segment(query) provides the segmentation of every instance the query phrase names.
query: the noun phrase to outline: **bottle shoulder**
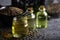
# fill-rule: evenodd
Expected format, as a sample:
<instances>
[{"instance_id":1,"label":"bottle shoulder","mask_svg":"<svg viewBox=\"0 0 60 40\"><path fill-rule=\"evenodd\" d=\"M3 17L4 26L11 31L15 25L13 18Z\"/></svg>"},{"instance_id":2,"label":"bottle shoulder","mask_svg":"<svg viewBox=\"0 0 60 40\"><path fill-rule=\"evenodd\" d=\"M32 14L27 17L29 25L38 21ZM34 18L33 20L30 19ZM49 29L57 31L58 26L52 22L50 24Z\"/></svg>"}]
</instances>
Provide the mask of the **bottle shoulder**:
<instances>
[{"instance_id":1,"label":"bottle shoulder","mask_svg":"<svg viewBox=\"0 0 60 40\"><path fill-rule=\"evenodd\" d=\"M36 15L47 15L47 12L43 11L44 12L40 11L36 13L38 14Z\"/></svg>"},{"instance_id":2,"label":"bottle shoulder","mask_svg":"<svg viewBox=\"0 0 60 40\"><path fill-rule=\"evenodd\" d=\"M47 12L44 12L45 16L47 16Z\"/></svg>"}]
</instances>

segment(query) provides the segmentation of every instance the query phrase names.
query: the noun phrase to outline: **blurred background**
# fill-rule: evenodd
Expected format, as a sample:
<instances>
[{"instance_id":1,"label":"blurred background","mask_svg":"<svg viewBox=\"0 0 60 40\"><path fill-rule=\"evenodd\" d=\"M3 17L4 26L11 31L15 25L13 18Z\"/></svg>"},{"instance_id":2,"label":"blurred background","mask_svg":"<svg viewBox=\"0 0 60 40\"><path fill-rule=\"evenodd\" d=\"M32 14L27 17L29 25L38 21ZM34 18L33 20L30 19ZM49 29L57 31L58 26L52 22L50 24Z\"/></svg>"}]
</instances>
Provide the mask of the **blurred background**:
<instances>
[{"instance_id":1,"label":"blurred background","mask_svg":"<svg viewBox=\"0 0 60 40\"><path fill-rule=\"evenodd\" d=\"M34 12L37 12L40 5L45 5L47 11L49 15L55 17L56 16L56 18L58 14L59 15L60 15L60 0L0 0L0 5L5 6L11 6L9 5L14 6L20 8L21 8L25 11L28 6L32 6L34 8ZM57 6L58 6L58 7L57 8ZM55 14L56 14L57 15L55 15ZM58 17L59 17L59 16L58 16Z\"/></svg>"}]
</instances>

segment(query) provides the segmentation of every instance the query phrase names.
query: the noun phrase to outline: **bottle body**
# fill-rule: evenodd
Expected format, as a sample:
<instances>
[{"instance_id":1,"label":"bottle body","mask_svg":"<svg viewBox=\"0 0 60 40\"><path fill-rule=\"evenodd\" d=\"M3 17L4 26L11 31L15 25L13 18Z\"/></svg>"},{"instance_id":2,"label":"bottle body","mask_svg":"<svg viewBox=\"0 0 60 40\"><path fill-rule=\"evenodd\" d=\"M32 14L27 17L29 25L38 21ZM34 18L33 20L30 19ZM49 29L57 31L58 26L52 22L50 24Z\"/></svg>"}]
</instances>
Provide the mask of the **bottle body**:
<instances>
[{"instance_id":1,"label":"bottle body","mask_svg":"<svg viewBox=\"0 0 60 40\"><path fill-rule=\"evenodd\" d=\"M28 19L28 27L31 29L35 29L35 16L32 12L30 15L27 15Z\"/></svg>"},{"instance_id":2,"label":"bottle body","mask_svg":"<svg viewBox=\"0 0 60 40\"><path fill-rule=\"evenodd\" d=\"M12 31L13 37L17 37L17 38L25 36L28 34L28 26L27 17L25 16L23 17L19 17L21 18L15 17L13 18Z\"/></svg>"},{"instance_id":3,"label":"bottle body","mask_svg":"<svg viewBox=\"0 0 60 40\"><path fill-rule=\"evenodd\" d=\"M37 11L36 20L36 27L39 28L46 28L47 26L47 13L44 11L39 11L38 13Z\"/></svg>"}]
</instances>

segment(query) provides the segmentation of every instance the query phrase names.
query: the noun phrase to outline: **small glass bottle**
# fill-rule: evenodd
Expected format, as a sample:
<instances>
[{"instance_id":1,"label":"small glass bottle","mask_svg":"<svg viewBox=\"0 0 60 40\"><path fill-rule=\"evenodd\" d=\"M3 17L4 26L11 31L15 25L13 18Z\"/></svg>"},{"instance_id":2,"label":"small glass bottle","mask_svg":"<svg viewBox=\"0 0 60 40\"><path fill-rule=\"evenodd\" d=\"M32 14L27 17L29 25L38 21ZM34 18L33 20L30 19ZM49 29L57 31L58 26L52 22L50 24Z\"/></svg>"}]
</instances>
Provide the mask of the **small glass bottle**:
<instances>
[{"instance_id":1,"label":"small glass bottle","mask_svg":"<svg viewBox=\"0 0 60 40\"><path fill-rule=\"evenodd\" d=\"M36 17L36 27L39 28L46 28L47 26L47 11L46 13L44 5L41 5L39 8L39 12L37 12Z\"/></svg>"},{"instance_id":2,"label":"small glass bottle","mask_svg":"<svg viewBox=\"0 0 60 40\"><path fill-rule=\"evenodd\" d=\"M13 18L12 27L12 33L13 37L18 38L24 37L24 36L28 35L28 27L27 16L23 16L21 13L20 15L16 16Z\"/></svg>"},{"instance_id":3,"label":"small glass bottle","mask_svg":"<svg viewBox=\"0 0 60 40\"><path fill-rule=\"evenodd\" d=\"M35 16L33 12L33 7L28 7L25 13L25 14L28 18L28 26L30 31L34 29L35 31Z\"/></svg>"}]
</instances>

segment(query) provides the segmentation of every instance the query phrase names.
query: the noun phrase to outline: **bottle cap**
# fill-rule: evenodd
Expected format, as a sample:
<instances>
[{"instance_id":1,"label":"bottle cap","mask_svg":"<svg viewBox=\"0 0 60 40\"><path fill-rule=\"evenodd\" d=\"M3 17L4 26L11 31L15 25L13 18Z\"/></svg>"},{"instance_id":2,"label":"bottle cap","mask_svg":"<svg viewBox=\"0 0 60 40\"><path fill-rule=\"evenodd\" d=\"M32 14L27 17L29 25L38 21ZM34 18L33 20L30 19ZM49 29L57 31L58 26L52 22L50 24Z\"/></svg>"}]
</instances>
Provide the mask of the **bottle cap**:
<instances>
[{"instance_id":1,"label":"bottle cap","mask_svg":"<svg viewBox=\"0 0 60 40\"><path fill-rule=\"evenodd\" d=\"M39 8L39 10L41 10L45 11L46 10L44 5L41 5Z\"/></svg>"}]
</instances>

